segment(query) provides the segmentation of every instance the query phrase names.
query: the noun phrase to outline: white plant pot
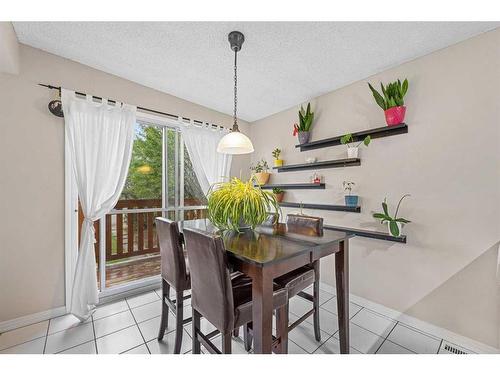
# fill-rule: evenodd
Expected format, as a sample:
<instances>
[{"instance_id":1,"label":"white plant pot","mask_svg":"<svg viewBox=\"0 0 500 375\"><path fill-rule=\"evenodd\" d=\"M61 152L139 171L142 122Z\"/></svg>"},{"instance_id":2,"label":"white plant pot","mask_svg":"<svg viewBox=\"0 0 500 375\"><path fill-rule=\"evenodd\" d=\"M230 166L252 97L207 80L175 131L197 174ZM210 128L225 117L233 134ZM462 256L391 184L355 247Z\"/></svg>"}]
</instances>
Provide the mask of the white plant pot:
<instances>
[{"instance_id":1,"label":"white plant pot","mask_svg":"<svg viewBox=\"0 0 500 375\"><path fill-rule=\"evenodd\" d=\"M354 158L358 158L358 151L359 151L358 147L348 147L347 150L347 154L349 159Z\"/></svg>"},{"instance_id":2,"label":"white plant pot","mask_svg":"<svg viewBox=\"0 0 500 375\"><path fill-rule=\"evenodd\" d=\"M398 222L395 223L397 224L399 231L399 236L403 235L402 234L402 223ZM390 227L390 222L387 222L388 230L391 235L394 236L391 232Z\"/></svg>"}]
</instances>

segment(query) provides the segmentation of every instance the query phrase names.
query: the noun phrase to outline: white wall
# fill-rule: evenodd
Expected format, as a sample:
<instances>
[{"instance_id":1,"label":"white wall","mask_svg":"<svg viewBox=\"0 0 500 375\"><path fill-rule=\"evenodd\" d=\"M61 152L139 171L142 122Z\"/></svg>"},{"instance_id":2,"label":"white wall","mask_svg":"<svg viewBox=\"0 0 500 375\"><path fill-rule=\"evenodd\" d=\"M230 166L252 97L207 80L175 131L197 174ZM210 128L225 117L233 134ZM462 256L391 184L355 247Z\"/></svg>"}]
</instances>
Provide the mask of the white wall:
<instances>
[{"instance_id":1,"label":"white wall","mask_svg":"<svg viewBox=\"0 0 500 375\"><path fill-rule=\"evenodd\" d=\"M325 177L327 190L287 191L285 200L295 202L343 204L342 180L350 180L356 183L355 192L361 196L362 214L306 210L310 214L324 217L327 224L381 230L388 230L372 219L372 212L381 210L380 204L386 196L392 211L400 196L410 192L412 196L403 203L400 214L413 222L404 229L409 238L407 244L357 238L351 241L351 292L360 296L499 348L499 307L498 244L500 240L500 115L499 111L500 63L500 28L493 31L391 69L361 81L311 100L317 117L311 134L314 140L385 125L383 112L375 103L366 82L379 86L380 81L385 82L407 77L411 85L406 99L409 134L372 140L370 147L361 149L362 166L356 167L319 170ZM345 148L341 146L301 152L294 147L298 140L291 136L293 123L297 121L297 108L292 108L251 124L251 135L256 151L252 157L253 162L263 157L272 162L271 151L276 147L282 148L286 164L303 163L306 157L313 156L326 160L345 157ZM306 182L313 171L273 174L271 182ZM333 258L322 262L322 280L333 285Z\"/></svg>"},{"instance_id":2,"label":"white wall","mask_svg":"<svg viewBox=\"0 0 500 375\"><path fill-rule=\"evenodd\" d=\"M0 22L0 73L19 74L19 45L16 34L11 23L9 22Z\"/></svg>"},{"instance_id":3,"label":"white wall","mask_svg":"<svg viewBox=\"0 0 500 375\"><path fill-rule=\"evenodd\" d=\"M117 77L21 44L20 53L20 75L0 74L0 281L0 322L51 309L64 305L64 143L63 120L49 113L47 105L56 92L36 85L41 82L120 100L124 102L222 125L230 126L233 122L230 116L145 87ZM234 157L232 172L239 175L239 170L247 168L249 156ZM243 131L248 132L248 125L243 120L240 125Z\"/></svg>"}]
</instances>

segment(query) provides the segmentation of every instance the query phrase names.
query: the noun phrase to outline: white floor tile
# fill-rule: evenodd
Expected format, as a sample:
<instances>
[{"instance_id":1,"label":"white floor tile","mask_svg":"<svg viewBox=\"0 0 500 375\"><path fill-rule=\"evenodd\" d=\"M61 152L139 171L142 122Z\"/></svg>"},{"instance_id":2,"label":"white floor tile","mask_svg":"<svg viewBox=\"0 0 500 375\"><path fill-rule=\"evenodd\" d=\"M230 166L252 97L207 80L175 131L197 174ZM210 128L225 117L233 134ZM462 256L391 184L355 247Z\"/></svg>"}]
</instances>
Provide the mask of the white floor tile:
<instances>
[{"instance_id":1,"label":"white floor tile","mask_svg":"<svg viewBox=\"0 0 500 375\"><path fill-rule=\"evenodd\" d=\"M293 342L294 341L289 340L288 345L288 354L309 354L308 352L303 349Z\"/></svg>"},{"instance_id":2,"label":"white floor tile","mask_svg":"<svg viewBox=\"0 0 500 375\"><path fill-rule=\"evenodd\" d=\"M119 301L113 302L99 306L97 308L93 316L94 321L114 314L128 310L128 306L126 301L125 300L121 300Z\"/></svg>"},{"instance_id":3,"label":"white floor tile","mask_svg":"<svg viewBox=\"0 0 500 375\"><path fill-rule=\"evenodd\" d=\"M89 318L84 322L82 322L72 314L66 314L68 315L61 316L50 320L49 331L48 330L49 335L57 332L91 322L91 318Z\"/></svg>"},{"instance_id":4,"label":"white floor tile","mask_svg":"<svg viewBox=\"0 0 500 375\"><path fill-rule=\"evenodd\" d=\"M133 309L132 308L132 312L137 322L138 323L161 315L161 301L157 299L157 301L140 306Z\"/></svg>"},{"instance_id":5,"label":"white floor tile","mask_svg":"<svg viewBox=\"0 0 500 375\"><path fill-rule=\"evenodd\" d=\"M363 353L367 353L371 354L376 352L384 340L382 337L378 336L371 332L354 324L350 323L350 346ZM339 331L333 336L338 339L339 337Z\"/></svg>"},{"instance_id":6,"label":"white floor tile","mask_svg":"<svg viewBox=\"0 0 500 375\"><path fill-rule=\"evenodd\" d=\"M94 340L94 333L92 323L87 323L65 330L52 334L47 337L47 342L46 346L45 353L56 353L81 344L90 341Z\"/></svg>"},{"instance_id":7,"label":"white floor tile","mask_svg":"<svg viewBox=\"0 0 500 375\"><path fill-rule=\"evenodd\" d=\"M134 325L130 327L103 337L97 339L97 349L99 354L118 354L124 352L144 343L144 341L139 331L138 327Z\"/></svg>"},{"instance_id":8,"label":"white floor tile","mask_svg":"<svg viewBox=\"0 0 500 375\"><path fill-rule=\"evenodd\" d=\"M396 324L396 322L390 319L371 311L366 309L362 309L353 317L351 321L356 324L380 336L385 338L389 334Z\"/></svg>"},{"instance_id":9,"label":"white floor tile","mask_svg":"<svg viewBox=\"0 0 500 375\"><path fill-rule=\"evenodd\" d=\"M135 348L129 350L121 354L150 354L150 353L146 345L146 343Z\"/></svg>"},{"instance_id":10,"label":"white floor tile","mask_svg":"<svg viewBox=\"0 0 500 375\"><path fill-rule=\"evenodd\" d=\"M289 334L289 339L291 340L305 350L310 353L314 352L329 336L325 333L323 333L320 342L316 341L314 335L314 329L312 325L306 322L304 322L292 330Z\"/></svg>"},{"instance_id":11,"label":"white floor tile","mask_svg":"<svg viewBox=\"0 0 500 375\"><path fill-rule=\"evenodd\" d=\"M148 342L147 345L152 354L173 354L175 342L175 332L170 332L164 336L163 340L159 341L156 338ZM191 350L191 339L187 332L184 332L182 340L181 349L181 353L185 353Z\"/></svg>"},{"instance_id":12,"label":"white floor tile","mask_svg":"<svg viewBox=\"0 0 500 375\"><path fill-rule=\"evenodd\" d=\"M86 343L85 343L58 353L60 354L96 354L96 346L95 341L91 341Z\"/></svg>"},{"instance_id":13,"label":"white floor tile","mask_svg":"<svg viewBox=\"0 0 500 375\"><path fill-rule=\"evenodd\" d=\"M160 298L156 292L155 291L152 291L132 297L127 298L128 305L129 305L131 309L143 305L156 301L160 301Z\"/></svg>"},{"instance_id":14,"label":"white floor tile","mask_svg":"<svg viewBox=\"0 0 500 375\"><path fill-rule=\"evenodd\" d=\"M340 344L339 340L335 337L331 337L321 346L312 354L340 354ZM354 348L351 345L350 349L350 353L348 354L363 354Z\"/></svg>"},{"instance_id":15,"label":"white floor tile","mask_svg":"<svg viewBox=\"0 0 500 375\"><path fill-rule=\"evenodd\" d=\"M201 318L200 323L200 328L202 333L207 334L213 332L217 328L209 322L209 321L204 318ZM188 333L190 336L192 332L192 322L191 322L184 324L184 327ZM242 335L243 333L242 328L240 328L240 334Z\"/></svg>"},{"instance_id":16,"label":"white floor tile","mask_svg":"<svg viewBox=\"0 0 500 375\"><path fill-rule=\"evenodd\" d=\"M130 310L128 310L94 321L95 337L98 338L103 336L117 331L130 326L135 325L135 321Z\"/></svg>"},{"instance_id":17,"label":"white floor tile","mask_svg":"<svg viewBox=\"0 0 500 375\"><path fill-rule=\"evenodd\" d=\"M312 303L298 296L293 296L289 301L289 311L295 315L297 316L301 316L303 315L312 309Z\"/></svg>"},{"instance_id":18,"label":"white floor tile","mask_svg":"<svg viewBox=\"0 0 500 375\"><path fill-rule=\"evenodd\" d=\"M42 337L19 345L17 345L4 350L0 351L0 354L43 354L44 347L46 338Z\"/></svg>"},{"instance_id":19,"label":"white floor tile","mask_svg":"<svg viewBox=\"0 0 500 375\"><path fill-rule=\"evenodd\" d=\"M386 340L379 349L378 348L377 354L414 354L414 353L407 349L388 340Z\"/></svg>"},{"instance_id":20,"label":"white floor tile","mask_svg":"<svg viewBox=\"0 0 500 375\"><path fill-rule=\"evenodd\" d=\"M337 314L337 301L336 297L335 297L325 302L321 307L327 310L332 313ZM349 318L351 318L356 314L362 309L362 307L351 302L349 304Z\"/></svg>"},{"instance_id":21,"label":"white floor tile","mask_svg":"<svg viewBox=\"0 0 500 375\"><path fill-rule=\"evenodd\" d=\"M389 340L412 351L416 353L423 354L435 354L439 351L440 340L434 338L419 332L399 323L398 323L394 329L388 337Z\"/></svg>"},{"instance_id":22,"label":"white floor tile","mask_svg":"<svg viewBox=\"0 0 500 375\"><path fill-rule=\"evenodd\" d=\"M337 315L330 312L324 309L320 308L320 327L321 331L326 332L330 336L334 334L334 333L338 331L338 319ZM314 320L312 315L304 321L312 325L313 325ZM291 323L299 318L291 313L289 319Z\"/></svg>"},{"instance_id":23,"label":"white floor tile","mask_svg":"<svg viewBox=\"0 0 500 375\"><path fill-rule=\"evenodd\" d=\"M245 350L244 346L244 343L242 339L242 337L234 338L233 336L232 340L231 349L233 354L250 354ZM219 335L211 340L219 350L222 350L222 337L223 336Z\"/></svg>"},{"instance_id":24,"label":"white floor tile","mask_svg":"<svg viewBox=\"0 0 500 375\"><path fill-rule=\"evenodd\" d=\"M46 335L49 322L49 320L37 323L20 328L5 332L0 335L0 350L6 349L10 347L24 343Z\"/></svg>"},{"instance_id":25,"label":"white floor tile","mask_svg":"<svg viewBox=\"0 0 500 375\"><path fill-rule=\"evenodd\" d=\"M157 338L160 326L161 316L142 322L138 324L140 330L146 342L152 340L153 338ZM169 312L169 323L167 328L165 331L165 335L170 332L174 331L176 326L175 323L175 319L173 315Z\"/></svg>"}]
</instances>

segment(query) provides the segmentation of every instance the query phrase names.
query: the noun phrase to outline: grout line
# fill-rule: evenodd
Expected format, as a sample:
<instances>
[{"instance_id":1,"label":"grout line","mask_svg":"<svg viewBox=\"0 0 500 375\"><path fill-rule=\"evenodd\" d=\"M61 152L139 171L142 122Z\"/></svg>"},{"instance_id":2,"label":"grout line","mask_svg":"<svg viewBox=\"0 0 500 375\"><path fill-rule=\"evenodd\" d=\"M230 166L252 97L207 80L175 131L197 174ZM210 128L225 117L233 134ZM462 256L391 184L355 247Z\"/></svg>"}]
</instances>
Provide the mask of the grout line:
<instances>
[{"instance_id":1,"label":"grout line","mask_svg":"<svg viewBox=\"0 0 500 375\"><path fill-rule=\"evenodd\" d=\"M444 339L441 339L440 343L438 347L438 349L436 353L437 354L439 354L439 350L440 350L443 343Z\"/></svg>"},{"instance_id":2,"label":"grout line","mask_svg":"<svg viewBox=\"0 0 500 375\"><path fill-rule=\"evenodd\" d=\"M143 340L143 342L146 346L147 351L148 351L150 355L151 353L147 344L146 345L146 341L142 332L133 313L127 300L125 298L126 303L129 308L130 312L132 316L136 326ZM154 293L156 294L155 290Z\"/></svg>"},{"instance_id":3,"label":"grout line","mask_svg":"<svg viewBox=\"0 0 500 375\"><path fill-rule=\"evenodd\" d=\"M363 307L355 313L350 319L349 317L349 321L350 321L364 309L364 307ZM363 328L362 326L361 328Z\"/></svg>"},{"instance_id":4,"label":"grout line","mask_svg":"<svg viewBox=\"0 0 500 375\"><path fill-rule=\"evenodd\" d=\"M45 337L45 341L43 350L42 354L46 354L45 353L48 337L48 333L50 328L50 324L52 319L50 319L48 320L47 331Z\"/></svg>"},{"instance_id":5,"label":"grout line","mask_svg":"<svg viewBox=\"0 0 500 375\"><path fill-rule=\"evenodd\" d=\"M94 341L95 343L95 340L90 340L88 341L87 341L80 343L76 345L71 346L54 353L55 354L60 354L70 349L72 349L81 345L83 345Z\"/></svg>"},{"instance_id":6,"label":"grout line","mask_svg":"<svg viewBox=\"0 0 500 375\"><path fill-rule=\"evenodd\" d=\"M397 326L398 322L396 322L396 323L385 338L384 339L377 349L375 350L374 354L378 354L377 353L380 349L383 344L387 341L389 336L395 328Z\"/></svg>"},{"instance_id":7,"label":"grout line","mask_svg":"<svg viewBox=\"0 0 500 375\"><path fill-rule=\"evenodd\" d=\"M97 340L95 330L94 319L92 315L91 317L92 325L94 337L94 342L96 353L96 354L100 354L98 353Z\"/></svg>"}]
</instances>

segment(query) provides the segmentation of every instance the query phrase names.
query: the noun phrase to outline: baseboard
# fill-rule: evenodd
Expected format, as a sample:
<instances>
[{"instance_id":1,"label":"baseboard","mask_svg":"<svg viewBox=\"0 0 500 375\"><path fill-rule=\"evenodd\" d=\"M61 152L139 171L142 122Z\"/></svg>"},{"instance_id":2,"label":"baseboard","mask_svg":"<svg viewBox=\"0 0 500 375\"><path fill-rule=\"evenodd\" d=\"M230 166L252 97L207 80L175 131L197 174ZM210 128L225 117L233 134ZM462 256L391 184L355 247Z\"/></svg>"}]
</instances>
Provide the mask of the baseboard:
<instances>
[{"instance_id":1,"label":"baseboard","mask_svg":"<svg viewBox=\"0 0 500 375\"><path fill-rule=\"evenodd\" d=\"M0 322L0 333L1 333L32 324L40 322L49 319L64 315L66 314L66 306L62 306L56 308L32 314L6 321Z\"/></svg>"},{"instance_id":2,"label":"baseboard","mask_svg":"<svg viewBox=\"0 0 500 375\"><path fill-rule=\"evenodd\" d=\"M496 354L500 353L499 349L488 345L438 326L432 324L398 311L350 293L350 301L380 314L401 322L429 334L448 341L481 354ZM336 294L336 290L333 286L320 282L321 288L327 292L334 294Z\"/></svg>"}]
</instances>

